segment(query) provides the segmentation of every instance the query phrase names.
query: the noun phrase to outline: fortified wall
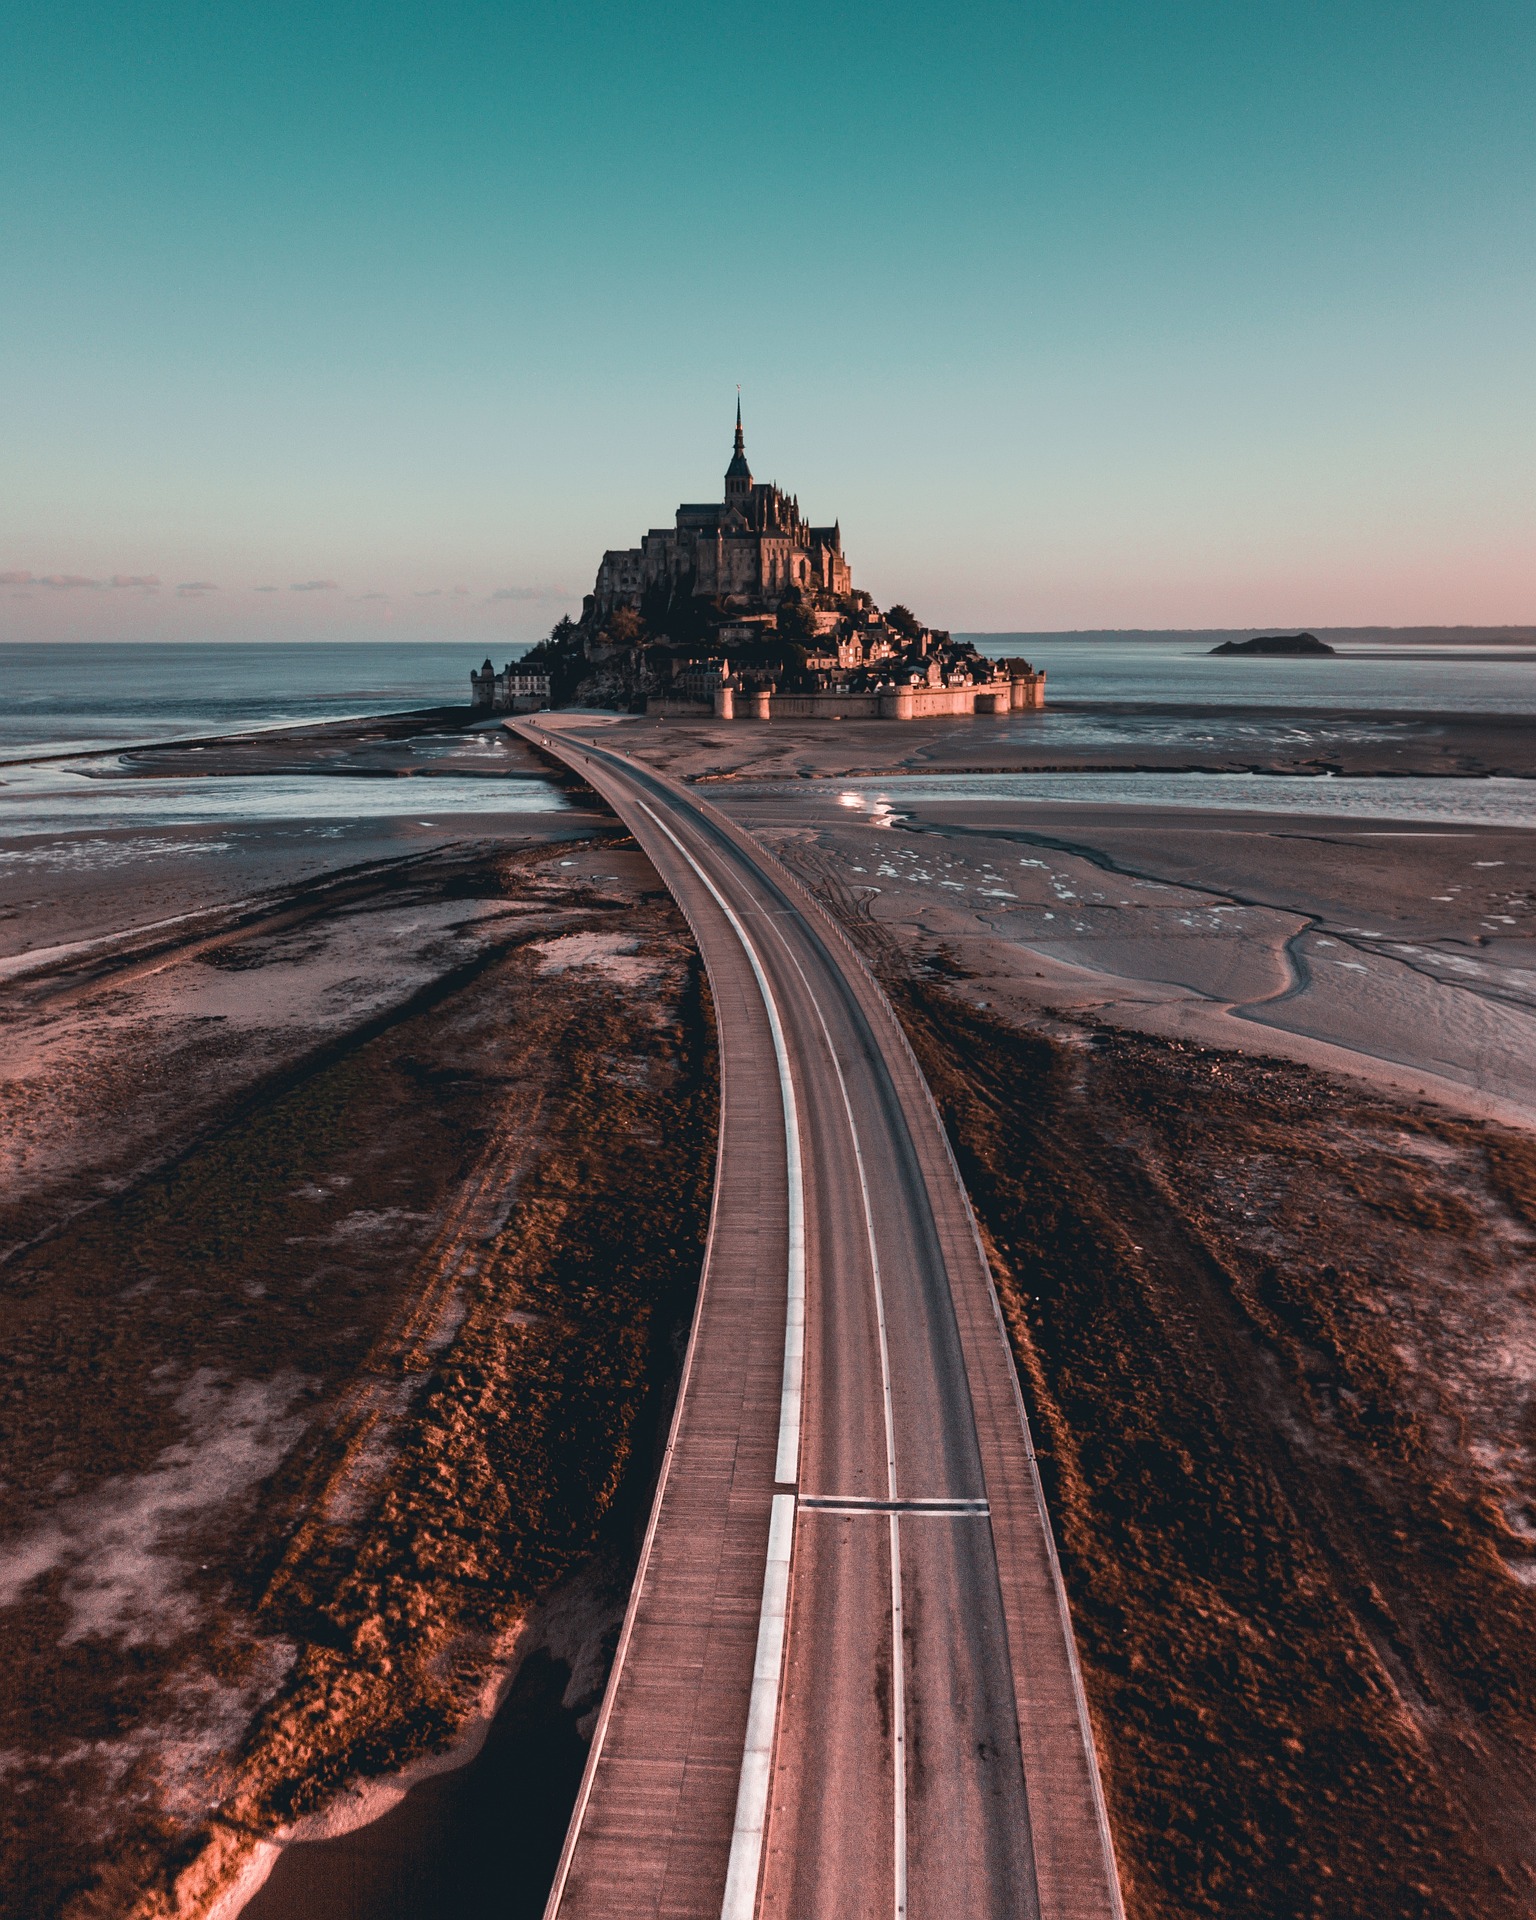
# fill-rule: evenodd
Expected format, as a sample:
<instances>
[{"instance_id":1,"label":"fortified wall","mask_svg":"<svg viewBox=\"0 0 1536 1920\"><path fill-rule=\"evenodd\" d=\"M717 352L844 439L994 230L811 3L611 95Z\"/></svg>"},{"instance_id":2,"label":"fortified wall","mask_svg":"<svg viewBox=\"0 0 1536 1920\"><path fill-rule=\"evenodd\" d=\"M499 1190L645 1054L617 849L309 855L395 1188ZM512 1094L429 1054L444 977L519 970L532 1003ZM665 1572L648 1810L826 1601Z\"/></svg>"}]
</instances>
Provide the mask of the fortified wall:
<instances>
[{"instance_id":1,"label":"fortified wall","mask_svg":"<svg viewBox=\"0 0 1536 1920\"><path fill-rule=\"evenodd\" d=\"M865 691L786 692L765 688L742 692L727 683L715 690L711 709L700 702L687 704L722 719L873 720L907 720L941 716L998 714L1044 707L1044 672L1033 672L1013 678L1000 678L967 686L935 688L896 684Z\"/></svg>"}]
</instances>

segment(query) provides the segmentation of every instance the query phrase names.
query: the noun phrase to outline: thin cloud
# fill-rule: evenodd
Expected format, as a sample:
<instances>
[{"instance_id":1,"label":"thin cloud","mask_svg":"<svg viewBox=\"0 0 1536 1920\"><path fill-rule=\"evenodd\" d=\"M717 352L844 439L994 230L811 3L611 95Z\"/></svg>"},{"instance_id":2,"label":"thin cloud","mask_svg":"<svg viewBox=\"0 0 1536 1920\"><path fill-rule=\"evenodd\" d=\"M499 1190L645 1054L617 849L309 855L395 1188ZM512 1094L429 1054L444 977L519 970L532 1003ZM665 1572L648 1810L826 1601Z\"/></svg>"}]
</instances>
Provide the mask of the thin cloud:
<instances>
[{"instance_id":1,"label":"thin cloud","mask_svg":"<svg viewBox=\"0 0 1536 1920\"><path fill-rule=\"evenodd\" d=\"M381 591L372 591L358 596L361 601L382 601L387 600L391 597L386 593Z\"/></svg>"},{"instance_id":2,"label":"thin cloud","mask_svg":"<svg viewBox=\"0 0 1536 1920\"><path fill-rule=\"evenodd\" d=\"M274 585L257 585L252 590L259 593L274 593L280 590Z\"/></svg>"},{"instance_id":3,"label":"thin cloud","mask_svg":"<svg viewBox=\"0 0 1536 1920\"><path fill-rule=\"evenodd\" d=\"M443 589L435 587L434 588L425 590L415 590L415 597L438 597L442 595Z\"/></svg>"},{"instance_id":4,"label":"thin cloud","mask_svg":"<svg viewBox=\"0 0 1536 1920\"><path fill-rule=\"evenodd\" d=\"M106 581L93 577L67 573L37 576L26 570L7 570L0 573L0 586L24 587L38 586L60 591L83 589L123 588L147 591L158 589L161 584L160 576L116 574Z\"/></svg>"},{"instance_id":5,"label":"thin cloud","mask_svg":"<svg viewBox=\"0 0 1536 1920\"><path fill-rule=\"evenodd\" d=\"M315 579L298 583L293 583L290 590L302 592L324 591L337 590L339 585L336 581L328 579Z\"/></svg>"},{"instance_id":6,"label":"thin cloud","mask_svg":"<svg viewBox=\"0 0 1536 1920\"><path fill-rule=\"evenodd\" d=\"M193 581L179 584L176 590L179 596L196 596L219 591L217 584L205 581Z\"/></svg>"},{"instance_id":7,"label":"thin cloud","mask_svg":"<svg viewBox=\"0 0 1536 1920\"><path fill-rule=\"evenodd\" d=\"M490 601L506 601L531 602L568 599L570 594L562 587L522 586L508 586L493 591L488 597Z\"/></svg>"}]
</instances>

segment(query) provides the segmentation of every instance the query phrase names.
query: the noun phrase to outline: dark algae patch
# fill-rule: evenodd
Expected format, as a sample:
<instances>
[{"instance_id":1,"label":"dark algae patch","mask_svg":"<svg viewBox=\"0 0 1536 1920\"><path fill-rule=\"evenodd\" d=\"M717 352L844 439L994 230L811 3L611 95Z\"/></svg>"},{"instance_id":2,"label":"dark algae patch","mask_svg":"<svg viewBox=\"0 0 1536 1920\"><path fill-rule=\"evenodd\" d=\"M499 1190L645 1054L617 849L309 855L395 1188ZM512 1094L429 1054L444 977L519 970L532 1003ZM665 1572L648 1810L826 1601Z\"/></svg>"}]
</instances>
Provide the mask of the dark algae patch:
<instances>
[{"instance_id":1,"label":"dark algae patch","mask_svg":"<svg viewBox=\"0 0 1536 1920\"><path fill-rule=\"evenodd\" d=\"M990 1247L1031 1416L1082 1654L1129 1910L1136 1920L1229 1915L1514 1920L1536 1902L1536 1416L1536 1145L1521 1136L1421 1109L1401 1111L1304 1068L1105 1030L1020 1032L964 1006L939 984L900 976L892 989L951 1133Z\"/></svg>"},{"instance_id":2,"label":"dark algae patch","mask_svg":"<svg viewBox=\"0 0 1536 1920\"><path fill-rule=\"evenodd\" d=\"M500 861L479 891L506 914L432 983L244 1089L190 1146L62 1223L0 1268L0 1446L6 1475L0 1743L9 1764L0 1834L0 1911L39 1917L196 1912L262 1834L320 1805L348 1779L387 1772L452 1740L521 1614L595 1550L621 1564L644 1512L657 1432L700 1264L714 1148L713 1019L685 930L636 855L610 849L613 885L562 880L551 853ZM522 1680L530 1721L550 1734L550 1790L569 1798L572 1730L547 1660ZM619 940L635 970L550 966L541 945L572 932ZM509 1780L530 1763L509 1733L486 1748ZM548 1873L546 1835L511 1872ZM263 954L254 946L240 960L259 980ZM476 1818L472 1790L453 1819Z\"/></svg>"}]
</instances>

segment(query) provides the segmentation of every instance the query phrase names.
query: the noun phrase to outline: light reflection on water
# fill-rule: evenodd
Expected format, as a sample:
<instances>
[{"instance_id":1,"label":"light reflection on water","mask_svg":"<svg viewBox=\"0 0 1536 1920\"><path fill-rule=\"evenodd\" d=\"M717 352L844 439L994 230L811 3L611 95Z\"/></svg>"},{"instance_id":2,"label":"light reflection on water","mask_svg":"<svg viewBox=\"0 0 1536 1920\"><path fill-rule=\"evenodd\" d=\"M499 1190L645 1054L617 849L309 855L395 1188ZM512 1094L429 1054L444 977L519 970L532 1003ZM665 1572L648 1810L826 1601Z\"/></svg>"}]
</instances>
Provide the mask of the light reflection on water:
<instances>
[{"instance_id":1,"label":"light reflection on water","mask_svg":"<svg viewBox=\"0 0 1536 1920\"><path fill-rule=\"evenodd\" d=\"M1536 781L1509 779L1386 778L1186 773L1093 773L897 776L877 782L805 781L773 785L743 783L732 790L743 797L788 799L790 795L835 798L840 805L868 814L876 824L887 822L902 805L963 800L1295 813L1316 816L1536 828Z\"/></svg>"},{"instance_id":2,"label":"light reflection on water","mask_svg":"<svg viewBox=\"0 0 1536 1920\"><path fill-rule=\"evenodd\" d=\"M344 774L279 774L183 780L99 778L52 768L16 768L0 780L0 834L9 836L129 827L168 827L244 821L417 819L426 824L454 814L549 813L564 809L569 803L553 784L539 779L436 774L404 778L357 777Z\"/></svg>"}]
</instances>

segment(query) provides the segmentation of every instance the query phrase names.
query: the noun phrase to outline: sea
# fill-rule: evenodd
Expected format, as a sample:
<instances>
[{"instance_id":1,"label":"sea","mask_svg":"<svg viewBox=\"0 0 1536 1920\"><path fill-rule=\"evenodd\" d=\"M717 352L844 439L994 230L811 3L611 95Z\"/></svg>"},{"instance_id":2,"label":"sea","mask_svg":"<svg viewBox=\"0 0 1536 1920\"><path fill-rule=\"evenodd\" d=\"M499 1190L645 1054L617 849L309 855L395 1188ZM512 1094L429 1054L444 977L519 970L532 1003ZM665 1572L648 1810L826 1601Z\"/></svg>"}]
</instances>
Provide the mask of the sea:
<instances>
[{"instance_id":1,"label":"sea","mask_svg":"<svg viewBox=\"0 0 1536 1920\"><path fill-rule=\"evenodd\" d=\"M480 663L460 644L0 644L0 836L17 839L135 829L304 820L322 834L342 822L400 820L431 828L449 815L556 811L567 805L558 787L541 779L509 778L493 725L478 733L451 729L413 741L409 763L389 770L414 777L379 778L379 767L216 777L128 777L120 757L131 747L219 738L345 719L468 705L470 669ZM22 848L0 856L0 877L19 864L55 856ZM103 842L92 859L114 857Z\"/></svg>"},{"instance_id":2,"label":"sea","mask_svg":"<svg viewBox=\"0 0 1536 1920\"><path fill-rule=\"evenodd\" d=\"M153 643L0 643L0 761L270 728L468 703L470 671L481 663L460 644L432 643L157 644Z\"/></svg>"},{"instance_id":3,"label":"sea","mask_svg":"<svg viewBox=\"0 0 1536 1920\"><path fill-rule=\"evenodd\" d=\"M210 780L119 778L117 756L131 747L466 704L473 651L453 643L0 644L0 835L34 834L116 825L156 826L257 818L405 818L485 811L494 758L492 738L454 732L421 742L413 769L426 779L399 780L298 773ZM1337 650L1335 658L1222 658L1210 649L1254 630L979 634L970 636L987 655L1024 655L1047 672L1047 709L1006 722L1044 746L1298 746L1381 739L1429 714L1536 717L1536 628L1522 629L1314 629ZM1252 808L1305 811L1536 824L1536 784L1519 781L1360 780L1143 773L988 777L984 797ZM554 787L527 779L497 795L521 812L561 806ZM896 783L879 790L899 802Z\"/></svg>"},{"instance_id":4,"label":"sea","mask_svg":"<svg viewBox=\"0 0 1536 1920\"><path fill-rule=\"evenodd\" d=\"M1277 708L1298 710L1336 708L1358 713L1536 714L1536 628L1348 629L1311 628L1310 632L1336 649L1334 657L1219 657L1211 650L1228 639L1248 639L1264 629L964 634L988 657L1022 656L1046 671L1048 710L1088 706L1139 709L1152 718L1161 709Z\"/></svg>"}]
</instances>

